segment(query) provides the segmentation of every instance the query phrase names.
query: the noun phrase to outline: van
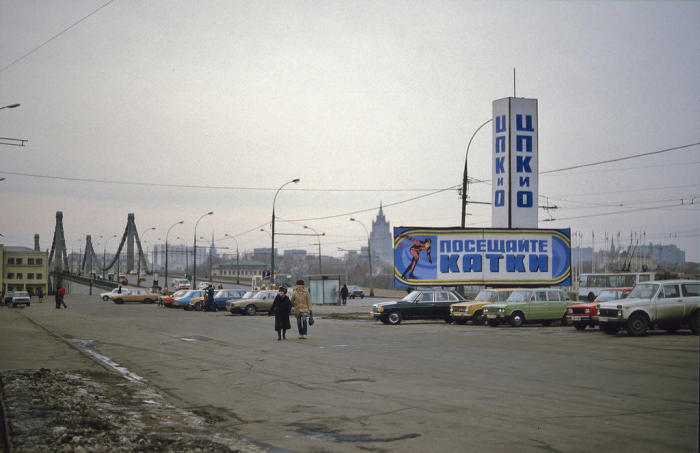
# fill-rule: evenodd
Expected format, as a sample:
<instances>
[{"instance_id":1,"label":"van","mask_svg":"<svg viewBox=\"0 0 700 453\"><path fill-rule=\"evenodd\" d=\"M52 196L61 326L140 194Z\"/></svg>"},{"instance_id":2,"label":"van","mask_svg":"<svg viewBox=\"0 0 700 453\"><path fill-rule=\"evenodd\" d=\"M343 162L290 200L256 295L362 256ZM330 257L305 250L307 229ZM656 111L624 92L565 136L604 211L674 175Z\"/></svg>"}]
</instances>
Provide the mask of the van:
<instances>
[{"instance_id":1,"label":"van","mask_svg":"<svg viewBox=\"0 0 700 453\"><path fill-rule=\"evenodd\" d=\"M189 280L185 279L173 279L172 285L173 285L176 290L185 289L189 289L191 285Z\"/></svg>"}]
</instances>

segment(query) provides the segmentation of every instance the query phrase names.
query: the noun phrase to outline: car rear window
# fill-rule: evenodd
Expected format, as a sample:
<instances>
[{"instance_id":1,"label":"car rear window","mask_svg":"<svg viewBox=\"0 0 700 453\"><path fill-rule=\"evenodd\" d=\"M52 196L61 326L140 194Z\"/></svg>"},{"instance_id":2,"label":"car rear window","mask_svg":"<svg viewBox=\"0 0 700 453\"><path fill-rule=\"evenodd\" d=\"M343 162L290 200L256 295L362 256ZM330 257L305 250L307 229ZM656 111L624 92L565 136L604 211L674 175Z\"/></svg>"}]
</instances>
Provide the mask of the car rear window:
<instances>
[{"instance_id":1,"label":"car rear window","mask_svg":"<svg viewBox=\"0 0 700 453\"><path fill-rule=\"evenodd\" d=\"M686 297L696 297L700 296L700 284L684 284L682 285L683 295Z\"/></svg>"}]
</instances>

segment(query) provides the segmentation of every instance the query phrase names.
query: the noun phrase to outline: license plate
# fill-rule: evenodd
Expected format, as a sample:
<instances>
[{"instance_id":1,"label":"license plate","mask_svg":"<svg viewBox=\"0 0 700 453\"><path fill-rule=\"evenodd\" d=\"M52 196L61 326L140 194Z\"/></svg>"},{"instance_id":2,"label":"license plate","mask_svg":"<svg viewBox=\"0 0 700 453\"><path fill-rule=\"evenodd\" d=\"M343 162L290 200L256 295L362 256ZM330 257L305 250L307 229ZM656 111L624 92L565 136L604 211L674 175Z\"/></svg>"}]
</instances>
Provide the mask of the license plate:
<instances>
[{"instance_id":1,"label":"license plate","mask_svg":"<svg viewBox=\"0 0 700 453\"><path fill-rule=\"evenodd\" d=\"M570 319L574 321L579 321L583 318L580 316L570 316Z\"/></svg>"},{"instance_id":2,"label":"license plate","mask_svg":"<svg viewBox=\"0 0 700 453\"><path fill-rule=\"evenodd\" d=\"M488 313L487 318L491 319L492 318L496 318L499 316L496 314L489 314Z\"/></svg>"}]
</instances>

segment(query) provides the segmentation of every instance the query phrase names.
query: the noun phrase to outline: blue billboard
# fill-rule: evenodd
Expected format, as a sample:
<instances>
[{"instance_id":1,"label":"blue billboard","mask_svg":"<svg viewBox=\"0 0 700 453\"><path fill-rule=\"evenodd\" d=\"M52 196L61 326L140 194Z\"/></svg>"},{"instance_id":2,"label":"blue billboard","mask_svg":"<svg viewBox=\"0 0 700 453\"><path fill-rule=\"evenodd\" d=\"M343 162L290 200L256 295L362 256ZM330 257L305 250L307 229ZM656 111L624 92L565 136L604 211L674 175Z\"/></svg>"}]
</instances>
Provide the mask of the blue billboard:
<instances>
[{"instance_id":1,"label":"blue billboard","mask_svg":"<svg viewBox=\"0 0 700 453\"><path fill-rule=\"evenodd\" d=\"M570 229L427 228L423 227L395 227L394 232L394 274L396 286L436 286L469 285L519 286L571 286L571 252Z\"/></svg>"}]
</instances>

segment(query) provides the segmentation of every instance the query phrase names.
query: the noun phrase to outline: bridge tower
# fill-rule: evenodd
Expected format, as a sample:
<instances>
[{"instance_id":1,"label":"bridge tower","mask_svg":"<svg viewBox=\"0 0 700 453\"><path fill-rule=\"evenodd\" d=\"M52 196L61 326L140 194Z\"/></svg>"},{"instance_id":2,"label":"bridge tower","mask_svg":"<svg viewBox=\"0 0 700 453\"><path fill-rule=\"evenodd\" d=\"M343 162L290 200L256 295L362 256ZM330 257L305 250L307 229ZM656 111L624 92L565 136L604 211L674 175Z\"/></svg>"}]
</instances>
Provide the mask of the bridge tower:
<instances>
[{"instance_id":1,"label":"bridge tower","mask_svg":"<svg viewBox=\"0 0 700 453\"><path fill-rule=\"evenodd\" d=\"M53 240L49 258L49 269L50 269L56 272L61 272L64 270L69 270L68 260L64 236L63 219L63 215L62 211L56 211L56 222Z\"/></svg>"},{"instance_id":2,"label":"bridge tower","mask_svg":"<svg viewBox=\"0 0 700 453\"><path fill-rule=\"evenodd\" d=\"M94 270L94 261L97 261L91 239L91 235L86 235L86 240L85 251L83 257L80 269L84 272L92 273Z\"/></svg>"},{"instance_id":3,"label":"bridge tower","mask_svg":"<svg viewBox=\"0 0 700 453\"><path fill-rule=\"evenodd\" d=\"M127 230L127 267L126 271L128 273L134 270L134 234L136 230L134 213L128 213Z\"/></svg>"}]
</instances>

